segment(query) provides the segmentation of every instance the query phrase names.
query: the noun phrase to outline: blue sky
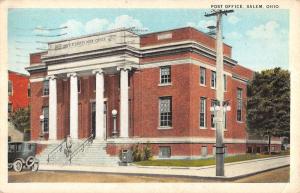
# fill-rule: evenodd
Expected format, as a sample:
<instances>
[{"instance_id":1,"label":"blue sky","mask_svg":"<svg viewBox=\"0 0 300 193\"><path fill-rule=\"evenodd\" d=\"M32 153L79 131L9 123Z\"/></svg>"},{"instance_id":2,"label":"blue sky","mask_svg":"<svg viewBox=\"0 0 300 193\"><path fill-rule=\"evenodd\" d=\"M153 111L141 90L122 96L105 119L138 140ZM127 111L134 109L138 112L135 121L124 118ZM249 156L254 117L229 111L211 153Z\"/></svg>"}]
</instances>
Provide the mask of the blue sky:
<instances>
[{"instance_id":1,"label":"blue sky","mask_svg":"<svg viewBox=\"0 0 300 193\"><path fill-rule=\"evenodd\" d=\"M24 67L29 66L29 53L42 51L40 49L46 48L46 44L41 43L37 43L37 41L47 42L61 39L62 37L41 37L37 35L54 35L67 33L63 38L72 37L122 27L133 27L147 29L147 33L188 26L192 26L202 31L207 32L207 25L215 25L215 17L205 17L204 13L210 11L203 9L10 9L8 15L8 62L10 70L27 73ZM225 42L233 47L233 58L246 67L258 71L269 68L280 67L288 69L289 14L288 10L278 9L239 9L223 18L223 34ZM67 26L68 28L60 30L48 31L35 29L38 27L43 28L57 28Z\"/></svg>"}]
</instances>

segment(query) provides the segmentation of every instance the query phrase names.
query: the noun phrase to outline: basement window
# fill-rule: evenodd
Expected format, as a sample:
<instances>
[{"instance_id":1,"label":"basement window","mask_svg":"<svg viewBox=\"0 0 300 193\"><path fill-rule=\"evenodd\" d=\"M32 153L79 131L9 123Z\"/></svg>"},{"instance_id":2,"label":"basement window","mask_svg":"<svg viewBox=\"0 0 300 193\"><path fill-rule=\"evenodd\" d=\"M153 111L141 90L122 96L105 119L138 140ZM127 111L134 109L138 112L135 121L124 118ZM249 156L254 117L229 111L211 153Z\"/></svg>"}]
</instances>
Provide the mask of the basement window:
<instances>
[{"instance_id":1,"label":"basement window","mask_svg":"<svg viewBox=\"0 0 300 193\"><path fill-rule=\"evenodd\" d=\"M170 146L162 146L164 147L159 147L159 158L170 158L171 156L171 150Z\"/></svg>"}]
</instances>

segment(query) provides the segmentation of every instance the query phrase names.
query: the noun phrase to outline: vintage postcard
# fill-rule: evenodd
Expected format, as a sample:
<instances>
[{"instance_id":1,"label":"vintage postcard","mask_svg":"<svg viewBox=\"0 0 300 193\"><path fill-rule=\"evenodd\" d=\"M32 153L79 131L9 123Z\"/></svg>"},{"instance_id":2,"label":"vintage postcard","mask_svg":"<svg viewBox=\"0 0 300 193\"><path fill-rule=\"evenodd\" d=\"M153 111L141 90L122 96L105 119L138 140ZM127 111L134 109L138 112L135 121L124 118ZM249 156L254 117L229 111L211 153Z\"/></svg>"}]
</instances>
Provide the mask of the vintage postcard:
<instances>
[{"instance_id":1,"label":"vintage postcard","mask_svg":"<svg viewBox=\"0 0 300 193\"><path fill-rule=\"evenodd\" d=\"M99 0L91 1L5 1L0 1L1 33L0 57L1 91L1 181L0 192L214 192L300 192L299 179L300 175L299 150L299 84L300 70L298 65L299 31L298 21L300 4L298 0L282 1L205 1L159 0L151 1L119 0L108 2Z\"/></svg>"}]
</instances>

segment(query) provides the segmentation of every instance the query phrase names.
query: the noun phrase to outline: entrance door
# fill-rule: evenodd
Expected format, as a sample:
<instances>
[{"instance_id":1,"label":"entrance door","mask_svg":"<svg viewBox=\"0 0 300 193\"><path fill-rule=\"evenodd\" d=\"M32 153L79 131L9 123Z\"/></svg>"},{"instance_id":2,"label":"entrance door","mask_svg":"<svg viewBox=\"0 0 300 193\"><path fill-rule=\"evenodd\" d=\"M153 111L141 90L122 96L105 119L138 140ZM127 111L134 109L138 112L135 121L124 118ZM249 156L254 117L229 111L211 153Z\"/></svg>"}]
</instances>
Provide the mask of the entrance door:
<instances>
[{"instance_id":1,"label":"entrance door","mask_svg":"<svg viewBox=\"0 0 300 193\"><path fill-rule=\"evenodd\" d=\"M91 127L91 132L93 135L95 139L96 133L96 104L97 103L93 102L91 104L91 120L92 118ZM104 129L104 130L106 134L107 122L107 104L108 103L104 102ZM106 139L106 136L105 137Z\"/></svg>"}]
</instances>

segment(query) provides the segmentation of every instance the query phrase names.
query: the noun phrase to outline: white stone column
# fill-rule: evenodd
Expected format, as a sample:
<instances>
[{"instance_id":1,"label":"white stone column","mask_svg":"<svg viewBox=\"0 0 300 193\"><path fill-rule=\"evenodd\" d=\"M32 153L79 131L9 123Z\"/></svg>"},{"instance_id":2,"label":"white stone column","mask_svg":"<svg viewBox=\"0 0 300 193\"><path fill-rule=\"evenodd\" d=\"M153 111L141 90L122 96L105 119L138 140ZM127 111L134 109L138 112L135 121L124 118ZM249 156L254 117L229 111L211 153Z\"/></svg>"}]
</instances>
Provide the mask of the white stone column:
<instances>
[{"instance_id":1,"label":"white stone column","mask_svg":"<svg viewBox=\"0 0 300 193\"><path fill-rule=\"evenodd\" d=\"M56 140L57 138L57 88L56 77L53 75L48 77L49 83L49 140Z\"/></svg>"},{"instance_id":2,"label":"white stone column","mask_svg":"<svg viewBox=\"0 0 300 193\"><path fill-rule=\"evenodd\" d=\"M102 69L99 69L92 72L96 75L96 134L95 138L104 140L106 135L106 131L104 128L104 74Z\"/></svg>"},{"instance_id":3,"label":"white stone column","mask_svg":"<svg viewBox=\"0 0 300 193\"><path fill-rule=\"evenodd\" d=\"M75 73L71 73L67 76L70 77L70 135L72 139L78 139L78 87L77 74Z\"/></svg>"},{"instance_id":4,"label":"white stone column","mask_svg":"<svg viewBox=\"0 0 300 193\"><path fill-rule=\"evenodd\" d=\"M128 138L127 137L129 136L129 128L128 101L128 71L131 69L127 67L121 67L119 68L120 70L120 137Z\"/></svg>"}]
</instances>

